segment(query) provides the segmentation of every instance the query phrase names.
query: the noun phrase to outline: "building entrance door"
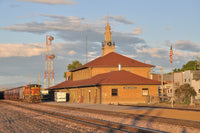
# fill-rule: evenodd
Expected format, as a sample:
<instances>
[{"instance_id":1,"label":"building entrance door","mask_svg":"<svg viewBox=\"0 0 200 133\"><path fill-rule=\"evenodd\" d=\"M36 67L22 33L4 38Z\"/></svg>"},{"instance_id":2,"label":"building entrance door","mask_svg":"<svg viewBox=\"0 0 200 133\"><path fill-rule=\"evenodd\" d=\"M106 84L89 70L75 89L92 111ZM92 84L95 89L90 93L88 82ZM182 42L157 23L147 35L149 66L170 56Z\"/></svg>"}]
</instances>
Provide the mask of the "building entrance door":
<instances>
[{"instance_id":1,"label":"building entrance door","mask_svg":"<svg viewBox=\"0 0 200 133\"><path fill-rule=\"evenodd\" d=\"M70 94L68 93L66 93L66 102L69 102L70 98Z\"/></svg>"}]
</instances>

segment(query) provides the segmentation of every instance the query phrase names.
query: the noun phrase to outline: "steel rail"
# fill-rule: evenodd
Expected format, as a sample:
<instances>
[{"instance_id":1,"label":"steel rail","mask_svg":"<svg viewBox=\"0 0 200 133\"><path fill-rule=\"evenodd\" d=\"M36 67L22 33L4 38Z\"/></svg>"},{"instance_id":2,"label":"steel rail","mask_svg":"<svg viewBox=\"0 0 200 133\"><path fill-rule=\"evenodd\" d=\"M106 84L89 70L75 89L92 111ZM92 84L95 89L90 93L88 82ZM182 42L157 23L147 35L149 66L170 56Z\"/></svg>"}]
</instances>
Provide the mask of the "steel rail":
<instances>
[{"instance_id":1,"label":"steel rail","mask_svg":"<svg viewBox=\"0 0 200 133\"><path fill-rule=\"evenodd\" d=\"M102 120L99 119L89 118L74 116L69 115L60 113L59 112L49 111L40 109L32 108L34 107L29 107L17 104L4 101L1 101L1 102L17 107L33 111L40 113L44 114L42 115L47 115L53 117L54 117L65 120L70 121L84 125L97 128L98 129L100 129L106 132L127 132L147 133L164 133L166 132L151 129L139 127L119 123Z\"/></svg>"},{"instance_id":2,"label":"steel rail","mask_svg":"<svg viewBox=\"0 0 200 133\"><path fill-rule=\"evenodd\" d=\"M200 112L200 108L196 108L195 110L195 108L191 108L187 107L188 108L178 107L172 107L174 108L170 107L158 106L147 106L143 105L145 106L141 105L142 106L138 105L140 106L134 105L119 105L122 106L134 107L147 108L154 108L167 109L175 110L188 111Z\"/></svg>"},{"instance_id":3,"label":"steel rail","mask_svg":"<svg viewBox=\"0 0 200 133\"><path fill-rule=\"evenodd\" d=\"M127 118L131 118L137 120L144 120L154 122L158 122L162 123L171 124L181 126L196 128L200 128L200 122L198 121L186 120L173 118L169 118L156 116L143 115L137 114L133 114L121 112L113 111L101 110L85 108L77 107L67 106L51 104L40 103L41 105L45 105L46 106L60 108L64 109L73 110L84 112L92 113L97 114L101 114L107 116L122 117ZM186 111L188 111L187 109Z\"/></svg>"}]
</instances>

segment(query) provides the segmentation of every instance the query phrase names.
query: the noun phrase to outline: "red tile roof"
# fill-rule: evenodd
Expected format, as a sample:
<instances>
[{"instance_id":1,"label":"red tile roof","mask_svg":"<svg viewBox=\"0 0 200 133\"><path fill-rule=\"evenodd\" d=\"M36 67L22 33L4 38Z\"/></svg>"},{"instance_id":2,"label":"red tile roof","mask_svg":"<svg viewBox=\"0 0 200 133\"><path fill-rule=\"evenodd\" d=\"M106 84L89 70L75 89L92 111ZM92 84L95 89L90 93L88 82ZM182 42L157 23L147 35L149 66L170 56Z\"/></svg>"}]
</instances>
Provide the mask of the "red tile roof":
<instances>
[{"instance_id":1,"label":"red tile roof","mask_svg":"<svg viewBox=\"0 0 200 133\"><path fill-rule=\"evenodd\" d=\"M115 66L118 67L118 64L121 64L122 67L155 67L155 66L148 64L143 63L133 59L127 57L119 54L115 52L112 52L108 54L95 59L76 69L72 70L72 72L75 71L86 68L91 67L111 67Z\"/></svg>"},{"instance_id":2,"label":"red tile roof","mask_svg":"<svg viewBox=\"0 0 200 133\"><path fill-rule=\"evenodd\" d=\"M159 85L162 83L159 81L153 80L139 76L130 72L123 70L119 71L114 71L97 75L89 79L80 80L76 81L68 80L47 89L55 89L68 88L79 87L90 86L107 85Z\"/></svg>"}]
</instances>

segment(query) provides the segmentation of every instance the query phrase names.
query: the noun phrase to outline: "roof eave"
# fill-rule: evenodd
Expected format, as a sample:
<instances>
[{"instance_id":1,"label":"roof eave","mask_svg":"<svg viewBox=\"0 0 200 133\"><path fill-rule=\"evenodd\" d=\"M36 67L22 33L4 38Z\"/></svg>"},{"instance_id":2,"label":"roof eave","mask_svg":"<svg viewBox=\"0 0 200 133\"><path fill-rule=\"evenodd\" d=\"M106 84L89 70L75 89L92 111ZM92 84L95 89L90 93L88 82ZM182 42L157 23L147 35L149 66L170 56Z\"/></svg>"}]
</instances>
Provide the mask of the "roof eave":
<instances>
[{"instance_id":1,"label":"roof eave","mask_svg":"<svg viewBox=\"0 0 200 133\"><path fill-rule=\"evenodd\" d=\"M100 86L100 84L93 84L89 85L83 85L69 86L56 88L47 89L50 90L63 89L77 88L84 87L89 87L96 86Z\"/></svg>"},{"instance_id":2,"label":"roof eave","mask_svg":"<svg viewBox=\"0 0 200 133\"><path fill-rule=\"evenodd\" d=\"M69 71L72 72L84 69L89 68L87 66L85 67L84 67L79 68L75 69Z\"/></svg>"},{"instance_id":3,"label":"roof eave","mask_svg":"<svg viewBox=\"0 0 200 133\"><path fill-rule=\"evenodd\" d=\"M123 83L125 84L121 84L117 83L119 84L115 83L103 83L100 85L162 85L157 83L158 84L154 83L156 84L127 84Z\"/></svg>"}]
</instances>

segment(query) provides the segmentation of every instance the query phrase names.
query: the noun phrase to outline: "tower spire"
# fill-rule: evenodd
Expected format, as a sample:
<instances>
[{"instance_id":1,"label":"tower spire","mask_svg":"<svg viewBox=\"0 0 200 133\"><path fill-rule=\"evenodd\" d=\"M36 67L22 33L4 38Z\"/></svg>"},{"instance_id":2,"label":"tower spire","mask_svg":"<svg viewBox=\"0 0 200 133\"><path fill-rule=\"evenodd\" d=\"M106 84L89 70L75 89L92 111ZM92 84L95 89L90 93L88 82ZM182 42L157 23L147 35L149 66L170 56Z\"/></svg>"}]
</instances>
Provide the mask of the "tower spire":
<instances>
[{"instance_id":1,"label":"tower spire","mask_svg":"<svg viewBox=\"0 0 200 133\"><path fill-rule=\"evenodd\" d=\"M112 41L111 30L111 28L109 24L109 15L107 15L107 25L105 27L105 39L103 43L102 41L102 54L101 55L103 56L111 52L114 52L115 50L115 45Z\"/></svg>"},{"instance_id":2,"label":"tower spire","mask_svg":"<svg viewBox=\"0 0 200 133\"><path fill-rule=\"evenodd\" d=\"M105 42L107 43L108 42L112 42L111 34L111 30L110 32L111 28L109 24L109 15L107 15L107 25L105 27L105 31L106 29L105 34Z\"/></svg>"}]
</instances>

